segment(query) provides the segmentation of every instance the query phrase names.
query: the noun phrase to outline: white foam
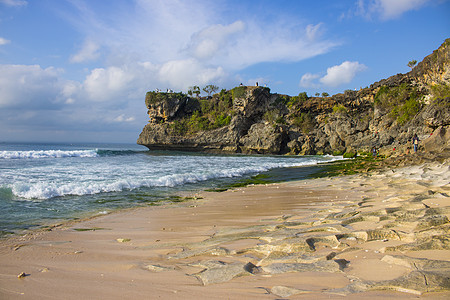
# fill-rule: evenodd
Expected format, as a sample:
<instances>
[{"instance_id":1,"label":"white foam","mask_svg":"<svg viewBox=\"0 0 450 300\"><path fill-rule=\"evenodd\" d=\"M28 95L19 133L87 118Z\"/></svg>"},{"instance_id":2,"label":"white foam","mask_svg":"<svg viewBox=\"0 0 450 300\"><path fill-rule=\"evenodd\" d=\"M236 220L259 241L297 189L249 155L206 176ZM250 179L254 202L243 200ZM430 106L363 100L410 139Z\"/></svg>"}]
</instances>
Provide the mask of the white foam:
<instances>
[{"instance_id":1,"label":"white foam","mask_svg":"<svg viewBox=\"0 0 450 300\"><path fill-rule=\"evenodd\" d=\"M264 172L276 168L314 165L320 162L342 159L342 157L257 157L231 156L227 157L215 156L192 156L120 157L100 156L94 160L77 160L71 161L57 160L50 165L37 165L33 168L9 170L3 174L4 180L0 180L0 186L10 189L15 196L24 199L46 199L71 195L79 196L138 189L144 187L172 187L214 179L239 177L248 174ZM29 151L21 151L20 157L40 157L40 153L52 157L76 156L81 157L97 156L97 152L93 150L65 151Z\"/></svg>"},{"instance_id":2,"label":"white foam","mask_svg":"<svg viewBox=\"0 0 450 300\"><path fill-rule=\"evenodd\" d=\"M34 150L32 151L0 151L0 159L28 159L49 158L54 158L77 157L97 157L97 150Z\"/></svg>"}]
</instances>

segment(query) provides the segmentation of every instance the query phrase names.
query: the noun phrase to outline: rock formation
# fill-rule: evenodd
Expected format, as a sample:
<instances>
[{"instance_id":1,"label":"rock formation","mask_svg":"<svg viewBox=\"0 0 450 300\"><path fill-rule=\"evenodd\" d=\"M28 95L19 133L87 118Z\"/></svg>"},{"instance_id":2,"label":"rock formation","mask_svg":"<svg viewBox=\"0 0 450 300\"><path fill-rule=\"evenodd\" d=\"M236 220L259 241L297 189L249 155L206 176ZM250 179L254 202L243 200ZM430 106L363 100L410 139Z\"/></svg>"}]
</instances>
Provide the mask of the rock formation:
<instances>
[{"instance_id":1,"label":"rock formation","mask_svg":"<svg viewBox=\"0 0 450 300\"><path fill-rule=\"evenodd\" d=\"M447 39L438 49L428 56L407 74L398 74L382 80L358 91L348 91L328 97L308 97L304 92L295 97L270 93L270 89L265 87L241 86L228 91L224 90L208 98L193 98L181 93L168 93L148 92L145 101L150 119L140 135L137 143L146 146L150 149L165 149L230 153L291 154L341 154L347 152L367 152L375 146L383 154L389 155L411 151L411 141L414 134L418 135L421 142L421 149L432 151L449 150L450 122L450 39Z\"/></svg>"}]
</instances>

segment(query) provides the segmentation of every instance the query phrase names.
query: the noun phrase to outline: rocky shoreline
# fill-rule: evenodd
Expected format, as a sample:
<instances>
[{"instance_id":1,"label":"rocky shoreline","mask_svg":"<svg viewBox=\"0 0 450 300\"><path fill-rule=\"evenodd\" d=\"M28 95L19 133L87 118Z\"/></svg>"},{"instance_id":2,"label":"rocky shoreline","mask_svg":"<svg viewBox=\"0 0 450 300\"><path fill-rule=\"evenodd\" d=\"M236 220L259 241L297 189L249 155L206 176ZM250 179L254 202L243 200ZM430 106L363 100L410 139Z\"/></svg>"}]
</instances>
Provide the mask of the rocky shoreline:
<instances>
[{"instance_id":1,"label":"rocky shoreline","mask_svg":"<svg viewBox=\"0 0 450 300\"><path fill-rule=\"evenodd\" d=\"M193 274L204 285L216 284L226 282L236 277L248 275L261 276L300 272L319 272L342 273L346 275L351 283L344 287L323 291L330 294L345 295L373 290L391 290L418 295L431 292L450 291L450 225L448 217L450 212L449 160L443 163L430 163L425 166L417 166L371 174L370 184L362 183L358 176L338 180L347 182L346 193L345 200L339 199L326 204L327 208L323 207L323 203L307 206L313 213L306 216L292 215L283 215L278 218L263 220L265 224L221 230L216 231L211 237L200 242L185 244L181 252L167 256L168 260L178 263L197 256L211 256L210 260L193 262L192 266L204 268L201 272ZM352 262L359 254L365 260L383 264L387 272L391 266L400 267L402 275L391 279L381 280L369 280L352 274ZM313 292L288 286L275 286L267 289L270 294L282 297ZM253 239L265 242L252 247L234 251L220 245L238 241L244 239ZM370 186L358 202L352 192L356 183ZM435 250L437 259L430 259L413 254ZM384 274L372 275L367 277L389 278L394 276ZM164 266L147 266L155 271L164 271ZM234 261L225 261L231 257L237 257ZM331 180L331 185L336 185L336 180ZM397 192L406 189L406 194ZM411 178L404 180L404 176Z\"/></svg>"}]
</instances>

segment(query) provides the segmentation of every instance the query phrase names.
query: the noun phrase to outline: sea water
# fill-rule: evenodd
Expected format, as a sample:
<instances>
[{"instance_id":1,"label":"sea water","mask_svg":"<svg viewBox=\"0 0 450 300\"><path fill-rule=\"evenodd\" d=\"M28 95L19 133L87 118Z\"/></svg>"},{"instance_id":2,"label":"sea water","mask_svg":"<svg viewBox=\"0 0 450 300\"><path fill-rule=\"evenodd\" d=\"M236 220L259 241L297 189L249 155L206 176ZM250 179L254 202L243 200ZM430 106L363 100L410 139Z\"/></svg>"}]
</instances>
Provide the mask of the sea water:
<instances>
[{"instance_id":1,"label":"sea water","mask_svg":"<svg viewBox=\"0 0 450 300\"><path fill-rule=\"evenodd\" d=\"M265 172L272 172L272 176L300 179L306 175L308 168L291 168L311 166L339 158L327 156L275 156L215 155L183 152L149 151L145 147L131 144L22 144L0 143L0 235L38 227L67 220L107 213L113 210L151 203L185 191L199 191L203 189L217 187L237 179Z\"/></svg>"}]
</instances>

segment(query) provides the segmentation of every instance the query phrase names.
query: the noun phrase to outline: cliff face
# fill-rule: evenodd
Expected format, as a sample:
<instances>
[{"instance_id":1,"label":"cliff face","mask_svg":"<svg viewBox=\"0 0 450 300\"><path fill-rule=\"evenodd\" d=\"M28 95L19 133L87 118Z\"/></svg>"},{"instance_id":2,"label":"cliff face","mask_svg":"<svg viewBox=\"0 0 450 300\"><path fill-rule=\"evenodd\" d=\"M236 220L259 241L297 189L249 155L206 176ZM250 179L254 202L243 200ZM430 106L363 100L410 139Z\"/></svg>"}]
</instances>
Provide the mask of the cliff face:
<instances>
[{"instance_id":1,"label":"cliff face","mask_svg":"<svg viewBox=\"0 0 450 300\"><path fill-rule=\"evenodd\" d=\"M349 91L329 97L308 97L303 93L293 97L271 93L267 87L237 87L229 91L223 91L208 98L192 98L180 93L163 93L149 92L146 96L146 104L150 120L141 133L137 142L151 149L165 149L235 153L285 154L319 154L367 151L374 147L387 154L397 153L407 151L414 134L418 135L422 145L429 150L449 149L450 121L450 38L438 49L428 56L407 74L397 74L358 91Z\"/></svg>"}]
</instances>

